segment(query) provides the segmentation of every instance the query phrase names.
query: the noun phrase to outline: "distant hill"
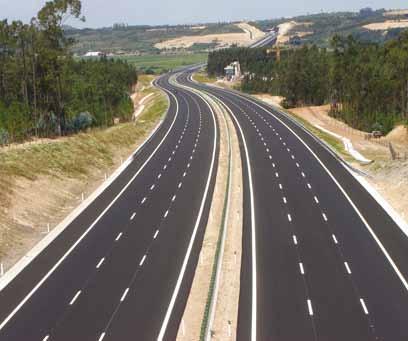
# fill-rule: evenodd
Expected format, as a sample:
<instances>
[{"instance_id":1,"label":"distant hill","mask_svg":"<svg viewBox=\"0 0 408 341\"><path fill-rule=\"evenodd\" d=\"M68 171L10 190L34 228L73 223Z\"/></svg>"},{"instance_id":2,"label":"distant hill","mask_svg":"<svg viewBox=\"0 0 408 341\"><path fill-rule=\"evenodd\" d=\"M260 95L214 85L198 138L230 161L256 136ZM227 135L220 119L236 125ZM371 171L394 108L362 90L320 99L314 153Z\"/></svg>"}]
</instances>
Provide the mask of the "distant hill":
<instances>
[{"instance_id":1,"label":"distant hill","mask_svg":"<svg viewBox=\"0 0 408 341\"><path fill-rule=\"evenodd\" d=\"M73 51L81 56L90 51L99 51L104 53L137 55L142 54L153 54L165 51L169 53L201 52L210 50L216 47L223 46L228 39L228 34L231 34L231 41L234 41L234 37L248 32L235 23L209 23L205 24L168 26L129 26L125 24L116 24L112 27L96 29L75 29L71 27L65 27L66 34L77 41ZM249 24L265 32L273 29L280 30L279 43L287 45L298 45L312 43L322 46L328 46L330 39L334 34L347 35L352 35L359 39L369 41L381 43L397 36L400 32L408 27L408 10L374 10L365 7L358 12L343 12L323 13L306 15L289 18L272 19L250 22ZM188 44L175 44L166 49L158 48L167 44L160 44L169 41L177 41L186 37L190 38ZM206 40L203 36L212 38Z\"/></svg>"}]
</instances>

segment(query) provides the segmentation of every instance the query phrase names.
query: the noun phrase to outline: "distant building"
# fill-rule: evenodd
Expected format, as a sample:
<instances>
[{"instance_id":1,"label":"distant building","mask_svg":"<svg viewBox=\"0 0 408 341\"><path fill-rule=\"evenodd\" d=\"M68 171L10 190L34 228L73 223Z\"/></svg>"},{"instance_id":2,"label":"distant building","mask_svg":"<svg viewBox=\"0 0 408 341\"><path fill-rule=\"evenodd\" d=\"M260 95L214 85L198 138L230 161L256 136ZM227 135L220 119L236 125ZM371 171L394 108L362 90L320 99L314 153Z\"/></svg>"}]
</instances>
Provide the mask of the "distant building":
<instances>
[{"instance_id":1,"label":"distant building","mask_svg":"<svg viewBox=\"0 0 408 341\"><path fill-rule=\"evenodd\" d=\"M103 56L104 54L103 52L97 51L90 51L88 52L83 56L88 57L96 57Z\"/></svg>"},{"instance_id":2,"label":"distant building","mask_svg":"<svg viewBox=\"0 0 408 341\"><path fill-rule=\"evenodd\" d=\"M225 74L225 78L229 81L238 80L241 76L242 75L241 72L240 64L238 61L234 61L236 62L233 62L226 67L224 69Z\"/></svg>"}]
</instances>

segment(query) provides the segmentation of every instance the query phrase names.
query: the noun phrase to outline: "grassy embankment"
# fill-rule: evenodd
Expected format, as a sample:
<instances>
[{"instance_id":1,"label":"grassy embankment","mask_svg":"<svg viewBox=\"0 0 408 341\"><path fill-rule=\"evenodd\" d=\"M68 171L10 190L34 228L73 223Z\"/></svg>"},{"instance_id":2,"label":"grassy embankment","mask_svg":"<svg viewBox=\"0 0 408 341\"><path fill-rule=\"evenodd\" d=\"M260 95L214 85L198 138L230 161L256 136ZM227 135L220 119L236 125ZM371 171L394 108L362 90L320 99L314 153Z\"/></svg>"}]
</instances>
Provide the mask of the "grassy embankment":
<instances>
[{"instance_id":1,"label":"grassy embankment","mask_svg":"<svg viewBox=\"0 0 408 341\"><path fill-rule=\"evenodd\" d=\"M162 55L127 56L119 57L116 58L124 59L135 66L139 70L145 72L149 70L157 74L163 73L176 68L200 63L205 63L207 60L207 53L195 53L193 54Z\"/></svg>"},{"instance_id":2,"label":"grassy embankment","mask_svg":"<svg viewBox=\"0 0 408 341\"><path fill-rule=\"evenodd\" d=\"M108 174L120 164L120 158L125 159L148 135L161 119L168 106L167 97L161 93L154 96L149 102L137 121L124 123L105 129L93 129L88 132L69 137L26 144L0 149L0 259L8 254L11 247L23 237L21 231L28 226L35 227L38 222L27 214L31 208L27 207L23 217L18 217L12 215L16 205L23 205L27 195L24 187L33 188L29 192L29 196L36 196L33 192L38 184L49 181L50 202L55 206L51 208L57 212L61 211L64 207L58 205L76 206L75 202L69 202L54 200L51 192L55 190L51 185L56 181L67 181L67 185L61 192L69 192L68 185L73 182L78 183L75 190L77 193L67 193L72 197L79 192L89 190L92 185L100 182L104 171ZM150 88L144 90L143 94L158 90ZM147 77L141 80L148 84L151 78ZM44 204L44 212L50 208L48 204ZM50 221L53 225L59 221ZM39 201L47 199L38 198ZM24 183L23 188L20 183Z\"/></svg>"}]
</instances>

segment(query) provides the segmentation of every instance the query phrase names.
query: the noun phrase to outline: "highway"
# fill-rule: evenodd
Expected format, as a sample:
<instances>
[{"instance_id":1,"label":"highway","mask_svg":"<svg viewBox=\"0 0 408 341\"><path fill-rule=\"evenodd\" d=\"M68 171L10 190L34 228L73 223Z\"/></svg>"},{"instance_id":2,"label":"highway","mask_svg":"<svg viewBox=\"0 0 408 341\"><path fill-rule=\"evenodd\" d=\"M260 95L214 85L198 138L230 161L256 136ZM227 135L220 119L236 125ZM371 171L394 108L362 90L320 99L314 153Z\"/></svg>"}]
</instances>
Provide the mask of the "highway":
<instances>
[{"instance_id":1,"label":"highway","mask_svg":"<svg viewBox=\"0 0 408 341\"><path fill-rule=\"evenodd\" d=\"M46 248L0 292L0 340L30 341L75 340L171 340L175 338L188 296L198 258L209 213L217 166L219 145L216 119L208 104L199 96L183 89L175 90L169 82L170 74L158 79L155 84L169 95L170 106L164 121L143 147L136 152L127 168Z\"/></svg>"},{"instance_id":2,"label":"highway","mask_svg":"<svg viewBox=\"0 0 408 341\"><path fill-rule=\"evenodd\" d=\"M237 338L243 341L253 340L352 341L378 340L408 341L408 283L408 239L395 222L351 174L345 165L325 146L284 113L239 92L193 82L189 73L185 73L177 78L180 83L207 93L219 99L229 112L239 136L244 176L244 215L243 248Z\"/></svg>"}]
</instances>

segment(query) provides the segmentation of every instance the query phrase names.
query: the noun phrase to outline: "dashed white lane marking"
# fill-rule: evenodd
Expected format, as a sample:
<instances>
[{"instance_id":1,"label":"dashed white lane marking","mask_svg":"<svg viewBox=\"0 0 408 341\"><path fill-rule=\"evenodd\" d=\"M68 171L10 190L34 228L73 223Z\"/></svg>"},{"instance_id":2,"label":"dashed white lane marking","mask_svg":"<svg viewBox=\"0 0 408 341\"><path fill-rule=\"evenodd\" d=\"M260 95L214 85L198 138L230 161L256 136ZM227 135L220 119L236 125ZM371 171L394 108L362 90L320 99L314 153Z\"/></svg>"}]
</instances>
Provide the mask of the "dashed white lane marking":
<instances>
[{"instance_id":1,"label":"dashed white lane marking","mask_svg":"<svg viewBox=\"0 0 408 341\"><path fill-rule=\"evenodd\" d=\"M305 173L303 172L301 172L302 177L305 178Z\"/></svg>"},{"instance_id":2,"label":"dashed white lane marking","mask_svg":"<svg viewBox=\"0 0 408 341\"><path fill-rule=\"evenodd\" d=\"M50 339L48 338L51 336L48 335L46 336L42 339L42 341L46 341Z\"/></svg>"},{"instance_id":3,"label":"dashed white lane marking","mask_svg":"<svg viewBox=\"0 0 408 341\"><path fill-rule=\"evenodd\" d=\"M193 155L191 155L190 158L191 161L193 159Z\"/></svg>"},{"instance_id":4,"label":"dashed white lane marking","mask_svg":"<svg viewBox=\"0 0 408 341\"><path fill-rule=\"evenodd\" d=\"M164 215L164 218L166 218L169 212L169 210L167 210Z\"/></svg>"},{"instance_id":5,"label":"dashed white lane marking","mask_svg":"<svg viewBox=\"0 0 408 341\"><path fill-rule=\"evenodd\" d=\"M279 188L282 190L283 189L282 184L279 184Z\"/></svg>"},{"instance_id":6,"label":"dashed white lane marking","mask_svg":"<svg viewBox=\"0 0 408 341\"><path fill-rule=\"evenodd\" d=\"M290 152L290 148L287 148L287 152Z\"/></svg>"},{"instance_id":7,"label":"dashed white lane marking","mask_svg":"<svg viewBox=\"0 0 408 341\"><path fill-rule=\"evenodd\" d=\"M148 198L144 197L141 202L141 204L144 204L147 199Z\"/></svg>"},{"instance_id":8,"label":"dashed white lane marking","mask_svg":"<svg viewBox=\"0 0 408 341\"><path fill-rule=\"evenodd\" d=\"M315 196L314 195L314 200L318 205L319 201L318 198Z\"/></svg>"},{"instance_id":9,"label":"dashed white lane marking","mask_svg":"<svg viewBox=\"0 0 408 341\"><path fill-rule=\"evenodd\" d=\"M273 156L269 155L269 159L272 159L272 157Z\"/></svg>"},{"instance_id":10,"label":"dashed white lane marking","mask_svg":"<svg viewBox=\"0 0 408 341\"><path fill-rule=\"evenodd\" d=\"M121 237L123 233L121 231L117 236L115 240L116 241L118 241Z\"/></svg>"},{"instance_id":11,"label":"dashed white lane marking","mask_svg":"<svg viewBox=\"0 0 408 341\"><path fill-rule=\"evenodd\" d=\"M363 298L360 298L360 302L362 306L363 310L366 315L370 314L369 313L364 300Z\"/></svg>"},{"instance_id":12,"label":"dashed white lane marking","mask_svg":"<svg viewBox=\"0 0 408 341\"><path fill-rule=\"evenodd\" d=\"M322 213L323 218L327 223L328 219L325 213Z\"/></svg>"},{"instance_id":13,"label":"dashed white lane marking","mask_svg":"<svg viewBox=\"0 0 408 341\"><path fill-rule=\"evenodd\" d=\"M153 190L155 188L155 184L153 184L150 188L150 190Z\"/></svg>"},{"instance_id":14,"label":"dashed white lane marking","mask_svg":"<svg viewBox=\"0 0 408 341\"><path fill-rule=\"evenodd\" d=\"M275 163L272 163L273 168L275 168Z\"/></svg>"},{"instance_id":15,"label":"dashed white lane marking","mask_svg":"<svg viewBox=\"0 0 408 341\"><path fill-rule=\"evenodd\" d=\"M190 168L190 163L188 163L187 166L187 168Z\"/></svg>"},{"instance_id":16,"label":"dashed white lane marking","mask_svg":"<svg viewBox=\"0 0 408 341\"><path fill-rule=\"evenodd\" d=\"M167 165L166 163L163 167L163 170L166 170L167 166Z\"/></svg>"},{"instance_id":17,"label":"dashed white lane marking","mask_svg":"<svg viewBox=\"0 0 408 341\"><path fill-rule=\"evenodd\" d=\"M102 341L104 338L106 334L104 331L100 336L98 340L98 341Z\"/></svg>"},{"instance_id":18,"label":"dashed white lane marking","mask_svg":"<svg viewBox=\"0 0 408 341\"><path fill-rule=\"evenodd\" d=\"M156 230L155 235L154 233L153 239L156 239L159 232L159 230Z\"/></svg>"},{"instance_id":19,"label":"dashed white lane marking","mask_svg":"<svg viewBox=\"0 0 408 341\"><path fill-rule=\"evenodd\" d=\"M295 159L295 156L293 155L290 156L292 157L290 158Z\"/></svg>"},{"instance_id":20,"label":"dashed white lane marking","mask_svg":"<svg viewBox=\"0 0 408 341\"><path fill-rule=\"evenodd\" d=\"M170 156L168 160L170 163L172 159Z\"/></svg>"},{"instance_id":21,"label":"dashed white lane marking","mask_svg":"<svg viewBox=\"0 0 408 341\"><path fill-rule=\"evenodd\" d=\"M303 276L305 274L304 267L302 262L299 263L300 272Z\"/></svg>"},{"instance_id":22,"label":"dashed white lane marking","mask_svg":"<svg viewBox=\"0 0 408 341\"><path fill-rule=\"evenodd\" d=\"M308 299L307 302L309 314L310 316L314 316L312 315L314 314L312 304L310 299Z\"/></svg>"},{"instance_id":23,"label":"dashed white lane marking","mask_svg":"<svg viewBox=\"0 0 408 341\"><path fill-rule=\"evenodd\" d=\"M266 148L266 151L268 154L270 150L268 149L270 148Z\"/></svg>"},{"instance_id":24,"label":"dashed white lane marking","mask_svg":"<svg viewBox=\"0 0 408 341\"><path fill-rule=\"evenodd\" d=\"M79 290L76 294L71 300L69 304L69 305L73 305L77 299L80 295L81 294L81 290Z\"/></svg>"},{"instance_id":25,"label":"dashed white lane marking","mask_svg":"<svg viewBox=\"0 0 408 341\"><path fill-rule=\"evenodd\" d=\"M283 201L286 205L287 201L286 197L283 197Z\"/></svg>"},{"instance_id":26,"label":"dashed white lane marking","mask_svg":"<svg viewBox=\"0 0 408 341\"><path fill-rule=\"evenodd\" d=\"M130 220L133 220L136 215L135 211L130 218Z\"/></svg>"},{"instance_id":27,"label":"dashed white lane marking","mask_svg":"<svg viewBox=\"0 0 408 341\"><path fill-rule=\"evenodd\" d=\"M96 267L98 270L103 263L105 259L106 258L101 258L101 259L96 266Z\"/></svg>"},{"instance_id":28,"label":"dashed white lane marking","mask_svg":"<svg viewBox=\"0 0 408 341\"><path fill-rule=\"evenodd\" d=\"M175 150L173 150L172 153L173 156L175 154Z\"/></svg>"},{"instance_id":29,"label":"dashed white lane marking","mask_svg":"<svg viewBox=\"0 0 408 341\"><path fill-rule=\"evenodd\" d=\"M182 184L182 183L181 181L178 185L178 188L181 188Z\"/></svg>"},{"instance_id":30,"label":"dashed white lane marking","mask_svg":"<svg viewBox=\"0 0 408 341\"><path fill-rule=\"evenodd\" d=\"M290 214L287 214L287 216L290 223L292 220L292 218Z\"/></svg>"},{"instance_id":31,"label":"dashed white lane marking","mask_svg":"<svg viewBox=\"0 0 408 341\"><path fill-rule=\"evenodd\" d=\"M161 174L162 173L158 174L157 178L160 179L161 178Z\"/></svg>"},{"instance_id":32,"label":"dashed white lane marking","mask_svg":"<svg viewBox=\"0 0 408 341\"><path fill-rule=\"evenodd\" d=\"M307 185L307 186L310 190L311 188L311 186L309 182Z\"/></svg>"},{"instance_id":33,"label":"dashed white lane marking","mask_svg":"<svg viewBox=\"0 0 408 341\"><path fill-rule=\"evenodd\" d=\"M332 237L335 244L338 244L338 241L335 235L333 234L332 233Z\"/></svg>"},{"instance_id":34,"label":"dashed white lane marking","mask_svg":"<svg viewBox=\"0 0 408 341\"><path fill-rule=\"evenodd\" d=\"M275 174L276 178L280 177L279 176L279 173L277 171Z\"/></svg>"},{"instance_id":35,"label":"dashed white lane marking","mask_svg":"<svg viewBox=\"0 0 408 341\"><path fill-rule=\"evenodd\" d=\"M301 167L300 166L299 163L296 163L297 168Z\"/></svg>"},{"instance_id":36,"label":"dashed white lane marking","mask_svg":"<svg viewBox=\"0 0 408 341\"><path fill-rule=\"evenodd\" d=\"M176 198L176 194L175 196L174 194L171 200L173 202L174 202Z\"/></svg>"},{"instance_id":37,"label":"dashed white lane marking","mask_svg":"<svg viewBox=\"0 0 408 341\"><path fill-rule=\"evenodd\" d=\"M129 291L129 288L127 288L122 295L121 299L120 300L122 303L124 301Z\"/></svg>"},{"instance_id":38,"label":"dashed white lane marking","mask_svg":"<svg viewBox=\"0 0 408 341\"><path fill-rule=\"evenodd\" d=\"M139 266L142 266L146 259L147 255L144 255L139 264Z\"/></svg>"},{"instance_id":39,"label":"dashed white lane marking","mask_svg":"<svg viewBox=\"0 0 408 341\"><path fill-rule=\"evenodd\" d=\"M345 267L349 275L350 274L352 273L350 268L348 262L344 262Z\"/></svg>"},{"instance_id":40,"label":"dashed white lane marking","mask_svg":"<svg viewBox=\"0 0 408 341\"><path fill-rule=\"evenodd\" d=\"M185 171L183 174L183 177L185 177L187 173Z\"/></svg>"},{"instance_id":41,"label":"dashed white lane marking","mask_svg":"<svg viewBox=\"0 0 408 341\"><path fill-rule=\"evenodd\" d=\"M296 246L298 243L296 235L293 235L293 241Z\"/></svg>"}]
</instances>

